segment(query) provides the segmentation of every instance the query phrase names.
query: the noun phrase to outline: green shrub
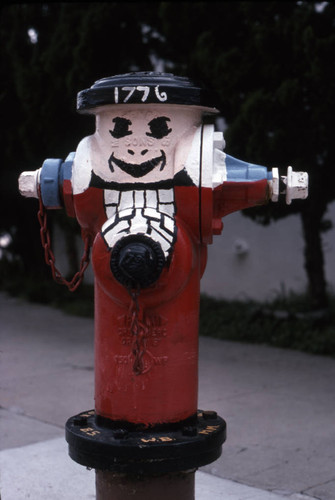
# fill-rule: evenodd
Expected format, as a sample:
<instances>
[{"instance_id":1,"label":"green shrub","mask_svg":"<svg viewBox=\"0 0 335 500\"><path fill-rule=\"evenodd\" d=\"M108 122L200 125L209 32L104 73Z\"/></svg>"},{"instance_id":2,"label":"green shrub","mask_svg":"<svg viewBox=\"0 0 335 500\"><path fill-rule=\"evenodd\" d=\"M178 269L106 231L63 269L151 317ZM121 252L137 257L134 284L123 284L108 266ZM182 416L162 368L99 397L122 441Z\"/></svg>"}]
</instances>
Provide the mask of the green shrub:
<instances>
[{"instance_id":1,"label":"green shrub","mask_svg":"<svg viewBox=\"0 0 335 500\"><path fill-rule=\"evenodd\" d=\"M200 309L200 334L226 340L263 344L285 348L295 349L316 354L335 356L335 297L330 297L330 308L323 311L310 311L307 296L290 294L279 298L270 303L262 303L251 301L246 302L221 300L202 295Z\"/></svg>"}]
</instances>

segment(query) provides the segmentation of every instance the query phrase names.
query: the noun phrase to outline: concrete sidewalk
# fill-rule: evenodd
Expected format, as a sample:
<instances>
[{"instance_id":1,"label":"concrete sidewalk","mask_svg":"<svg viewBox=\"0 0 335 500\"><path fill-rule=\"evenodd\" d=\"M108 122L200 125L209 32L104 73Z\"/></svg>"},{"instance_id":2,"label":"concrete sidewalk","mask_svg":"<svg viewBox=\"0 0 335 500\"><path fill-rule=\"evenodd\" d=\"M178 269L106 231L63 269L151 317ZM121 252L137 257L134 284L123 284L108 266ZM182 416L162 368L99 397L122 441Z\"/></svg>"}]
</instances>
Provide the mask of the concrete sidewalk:
<instances>
[{"instance_id":1,"label":"concrete sidewalk","mask_svg":"<svg viewBox=\"0 0 335 500\"><path fill-rule=\"evenodd\" d=\"M220 459L197 472L196 500L281 500L335 499L335 360L292 351L200 338L200 373L199 408L216 410L227 422L228 436ZM70 416L93 407L93 320L69 316L55 309L26 302L0 294L1 334L0 412L1 422L0 482L1 500L61 500L94 499L94 472L86 470L69 459L64 434L64 423Z\"/></svg>"}]
</instances>

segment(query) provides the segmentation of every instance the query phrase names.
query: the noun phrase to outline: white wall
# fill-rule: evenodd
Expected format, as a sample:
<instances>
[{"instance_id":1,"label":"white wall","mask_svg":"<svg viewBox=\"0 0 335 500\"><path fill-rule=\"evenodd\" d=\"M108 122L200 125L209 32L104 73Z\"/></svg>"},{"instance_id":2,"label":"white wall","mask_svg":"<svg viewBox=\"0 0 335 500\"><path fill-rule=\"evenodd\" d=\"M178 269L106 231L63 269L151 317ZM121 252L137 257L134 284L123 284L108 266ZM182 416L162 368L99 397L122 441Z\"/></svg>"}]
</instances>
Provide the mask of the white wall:
<instances>
[{"instance_id":1,"label":"white wall","mask_svg":"<svg viewBox=\"0 0 335 500\"><path fill-rule=\"evenodd\" d=\"M228 216L223 220L224 228L221 236L216 236L212 245L208 247L208 264L201 285L201 290L209 295L231 299L242 299L247 298L259 300L265 300L273 298L283 291L289 291L302 292L306 289L307 281L303 260L304 242L302 236L302 229L299 216L292 215L265 227L258 224L238 212ZM323 241L325 260L326 278L331 288L335 289L335 261L334 257L335 245L335 203L332 203L326 217L333 221L334 228L324 234ZM247 249L245 253L239 253L239 249L243 248Z\"/></svg>"}]
</instances>

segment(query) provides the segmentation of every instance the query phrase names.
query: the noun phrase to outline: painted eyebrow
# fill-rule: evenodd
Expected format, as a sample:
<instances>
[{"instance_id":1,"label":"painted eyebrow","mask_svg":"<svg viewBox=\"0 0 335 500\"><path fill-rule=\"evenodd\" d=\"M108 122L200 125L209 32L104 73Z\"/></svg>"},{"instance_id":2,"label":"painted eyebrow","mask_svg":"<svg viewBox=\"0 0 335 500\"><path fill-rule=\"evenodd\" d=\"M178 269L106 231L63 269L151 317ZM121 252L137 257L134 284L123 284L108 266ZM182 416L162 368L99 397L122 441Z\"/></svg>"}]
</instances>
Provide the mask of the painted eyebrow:
<instances>
[{"instance_id":1,"label":"painted eyebrow","mask_svg":"<svg viewBox=\"0 0 335 500\"><path fill-rule=\"evenodd\" d=\"M158 139L160 139L168 135L172 130L172 129L167 127L167 121L171 121L169 120L171 119L165 116L163 116L152 119L148 124L150 128L150 132L147 132L146 135Z\"/></svg>"},{"instance_id":2,"label":"painted eyebrow","mask_svg":"<svg viewBox=\"0 0 335 500\"><path fill-rule=\"evenodd\" d=\"M129 128L132 124L132 122L128 119L121 117L116 117L112 120L114 124L115 122L115 126L113 130L109 130L110 134L115 138L121 138L126 136L132 134L132 131L129 130Z\"/></svg>"}]
</instances>

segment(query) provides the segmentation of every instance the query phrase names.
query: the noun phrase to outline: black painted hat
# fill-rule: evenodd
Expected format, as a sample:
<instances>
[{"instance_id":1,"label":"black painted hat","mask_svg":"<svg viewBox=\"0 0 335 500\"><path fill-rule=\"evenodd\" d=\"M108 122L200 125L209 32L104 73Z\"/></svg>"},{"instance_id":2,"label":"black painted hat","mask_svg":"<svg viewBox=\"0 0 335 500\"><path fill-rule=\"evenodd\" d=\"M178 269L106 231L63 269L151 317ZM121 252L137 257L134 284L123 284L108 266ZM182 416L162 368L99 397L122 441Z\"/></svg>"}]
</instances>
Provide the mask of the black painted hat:
<instances>
[{"instance_id":1,"label":"black painted hat","mask_svg":"<svg viewBox=\"0 0 335 500\"><path fill-rule=\"evenodd\" d=\"M96 81L89 89L81 90L77 96L77 112L90 113L95 108L109 104L129 104L142 103L169 104L190 105L211 108L207 111L214 113L218 113L214 103L215 99L214 93L185 77L180 77L169 73L149 72L134 72L105 78Z\"/></svg>"}]
</instances>

